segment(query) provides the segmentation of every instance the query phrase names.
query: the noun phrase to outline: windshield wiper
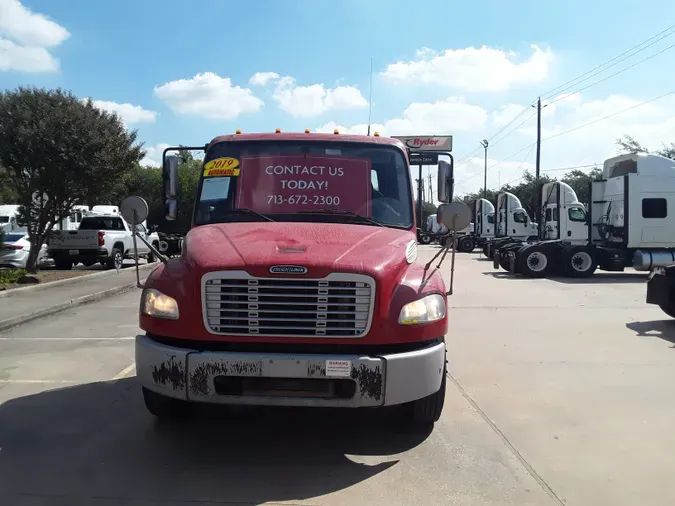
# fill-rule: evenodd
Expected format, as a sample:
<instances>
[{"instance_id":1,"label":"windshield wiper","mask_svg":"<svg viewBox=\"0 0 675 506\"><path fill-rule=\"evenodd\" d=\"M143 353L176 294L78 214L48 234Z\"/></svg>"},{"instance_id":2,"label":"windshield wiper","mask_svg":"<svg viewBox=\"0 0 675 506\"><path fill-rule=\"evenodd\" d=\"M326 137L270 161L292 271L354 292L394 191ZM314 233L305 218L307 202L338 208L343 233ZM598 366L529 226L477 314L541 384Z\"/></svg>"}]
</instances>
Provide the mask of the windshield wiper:
<instances>
[{"instance_id":1,"label":"windshield wiper","mask_svg":"<svg viewBox=\"0 0 675 506\"><path fill-rule=\"evenodd\" d=\"M303 210L298 212L298 214L326 214L341 215L345 215L360 219L366 222L379 226L384 227L384 225L368 217L360 215L354 212L345 209L325 208L321 208L319 209Z\"/></svg>"},{"instance_id":2,"label":"windshield wiper","mask_svg":"<svg viewBox=\"0 0 675 506\"><path fill-rule=\"evenodd\" d=\"M247 214L253 216L255 216L267 221L273 222L275 221L265 215L252 210L247 208L231 208L233 209L228 209L223 212L226 214Z\"/></svg>"}]
</instances>

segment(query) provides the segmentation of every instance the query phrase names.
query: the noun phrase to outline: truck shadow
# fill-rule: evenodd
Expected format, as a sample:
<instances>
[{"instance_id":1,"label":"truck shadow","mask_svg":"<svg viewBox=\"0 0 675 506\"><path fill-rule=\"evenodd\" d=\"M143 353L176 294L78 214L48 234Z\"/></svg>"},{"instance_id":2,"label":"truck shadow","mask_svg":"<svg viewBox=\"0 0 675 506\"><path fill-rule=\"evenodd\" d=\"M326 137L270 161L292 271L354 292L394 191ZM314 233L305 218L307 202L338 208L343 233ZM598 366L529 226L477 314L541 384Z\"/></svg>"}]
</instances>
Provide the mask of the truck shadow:
<instances>
[{"instance_id":1,"label":"truck shadow","mask_svg":"<svg viewBox=\"0 0 675 506\"><path fill-rule=\"evenodd\" d=\"M635 332L637 337L654 337L662 339L673 344L670 348L675 348L675 321L671 320L652 320L654 321L632 322L626 323L627 328Z\"/></svg>"},{"instance_id":2,"label":"truck shadow","mask_svg":"<svg viewBox=\"0 0 675 506\"><path fill-rule=\"evenodd\" d=\"M505 279L517 281L518 280L529 280L533 278L528 278L524 276L516 274L512 274L504 270L496 270L492 271L486 271L481 273L486 276L490 276L496 279Z\"/></svg>"},{"instance_id":3,"label":"truck shadow","mask_svg":"<svg viewBox=\"0 0 675 506\"><path fill-rule=\"evenodd\" d=\"M574 278L558 276L551 276L547 278L558 283L569 284L623 284L646 283L648 275L648 273L626 272L622 273L616 272L597 272L588 278Z\"/></svg>"},{"instance_id":4,"label":"truck shadow","mask_svg":"<svg viewBox=\"0 0 675 506\"><path fill-rule=\"evenodd\" d=\"M200 504L211 502L256 504L308 499L344 489L369 479L396 465L396 455L417 446L428 437L429 431L414 433L404 427L399 416L392 421L392 411L378 410L358 413L350 410L314 410L275 408L251 408L237 412L221 407L200 408L191 419L178 423L160 423L146 412L135 377L117 381L94 383L40 393L10 400L0 406L0 504L24 505L45 504L60 500L69 506L99 504L153 504L173 501ZM370 456L366 465L359 456Z\"/></svg>"}]
</instances>

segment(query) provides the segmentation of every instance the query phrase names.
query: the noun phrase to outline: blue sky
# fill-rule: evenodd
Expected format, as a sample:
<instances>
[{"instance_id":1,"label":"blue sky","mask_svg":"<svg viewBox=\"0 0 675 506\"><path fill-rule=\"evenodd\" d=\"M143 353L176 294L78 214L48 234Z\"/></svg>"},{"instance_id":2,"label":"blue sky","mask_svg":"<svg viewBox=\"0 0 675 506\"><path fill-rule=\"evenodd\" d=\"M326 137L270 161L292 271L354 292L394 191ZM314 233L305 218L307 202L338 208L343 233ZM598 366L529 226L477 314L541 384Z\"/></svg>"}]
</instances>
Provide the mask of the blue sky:
<instances>
[{"instance_id":1,"label":"blue sky","mask_svg":"<svg viewBox=\"0 0 675 506\"><path fill-rule=\"evenodd\" d=\"M636 8L634 3L600 0L593 2L477 1L473 2L374 0L257 2L149 0L102 2L35 0L0 0L0 87L27 85L70 88L76 95L100 101L103 108L125 103L142 108L127 112L128 126L137 129L153 160L162 144L203 144L216 135L240 128L246 131L325 129L359 130L366 122L370 57L374 62L373 121L386 133L446 133L455 135L459 191L474 191L482 184L482 151L473 154L479 140L491 136L533 99L666 29L675 17L675 1L653 0ZM675 89L672 66L673 51L668 51L553 105L543 114L544 136L560 133L625 109ZM543 170L600 162L617 151L613 139L629 132L651 147L675 140L675 100L670 96L541 144ZM533 141L533 118L490 149L489 187L512 180L531 167L535 154L527 150L508 158ZM565 91L572 93L675 43L675 34L611 69ZM21 47L44 46L54 60L50 63L42 53L34 66L16 52ZM250 84L251 77L258 72L274 72L280 77L264 86ZM424 47L436 51L420 59L417 52ZM200 86L212 89L209 96L200 95ZM391 65L401 61L396 79ZM244 88L231 95L229 86ZM54 23L36 22L44 16ZM540 62L526 66L531 57ZM338 94L326 90L342 87Z\"/></svg>"}]
</instances>

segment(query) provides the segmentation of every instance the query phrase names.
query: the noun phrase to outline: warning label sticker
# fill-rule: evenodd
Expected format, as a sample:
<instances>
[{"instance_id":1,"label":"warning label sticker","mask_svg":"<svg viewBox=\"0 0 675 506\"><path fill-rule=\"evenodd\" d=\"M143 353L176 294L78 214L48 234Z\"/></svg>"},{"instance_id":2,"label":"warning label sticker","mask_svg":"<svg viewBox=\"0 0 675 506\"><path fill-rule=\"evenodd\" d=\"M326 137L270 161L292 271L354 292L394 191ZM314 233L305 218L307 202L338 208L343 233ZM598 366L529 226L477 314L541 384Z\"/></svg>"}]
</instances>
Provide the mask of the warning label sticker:
<instances>
[{"instance_id":1,"label":"warning label sticker","mask_svg":"<svg viewBox=\"0 0 675 506\"><path fill-rule=\"evenodd\" d=\"M350 377L351 371L351 361L347 360L326 360L326 377Z\"/></svg>"}]
</instances>

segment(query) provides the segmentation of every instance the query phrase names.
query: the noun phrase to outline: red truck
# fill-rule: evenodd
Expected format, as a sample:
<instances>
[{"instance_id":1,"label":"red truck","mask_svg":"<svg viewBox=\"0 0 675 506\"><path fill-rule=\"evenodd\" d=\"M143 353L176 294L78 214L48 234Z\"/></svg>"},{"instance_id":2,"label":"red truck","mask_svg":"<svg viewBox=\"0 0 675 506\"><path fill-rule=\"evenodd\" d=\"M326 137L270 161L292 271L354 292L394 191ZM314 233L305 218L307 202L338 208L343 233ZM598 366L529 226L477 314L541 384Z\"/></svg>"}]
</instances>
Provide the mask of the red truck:
<instances>
[{"instance_id":1,"label":"red truck","mask_svg":"<svg viewBox=\"0 0 675 506\"><path fill-rule=\"evenodd\" d=\"M417 264L416 224L409 157L426 149L450 156L450 163L439 162L438 198L446 203L452 196L452 162L446 136L404 138L308 133L237 134L218 136L205 146L167 148L162 157L167 220L177 218L178 157L167 152L200 149L205 152L191 229L184 239L181 257L164 261L147 277L141 297L139 324L145 334L136 337L135 351L137 372L147 409L158 418L182 415L192 403L369 408L403 404L414 424L432 424L439 419L444 403L446 377L447 294L440 271Z\"/></svg>"}]
</instances>

